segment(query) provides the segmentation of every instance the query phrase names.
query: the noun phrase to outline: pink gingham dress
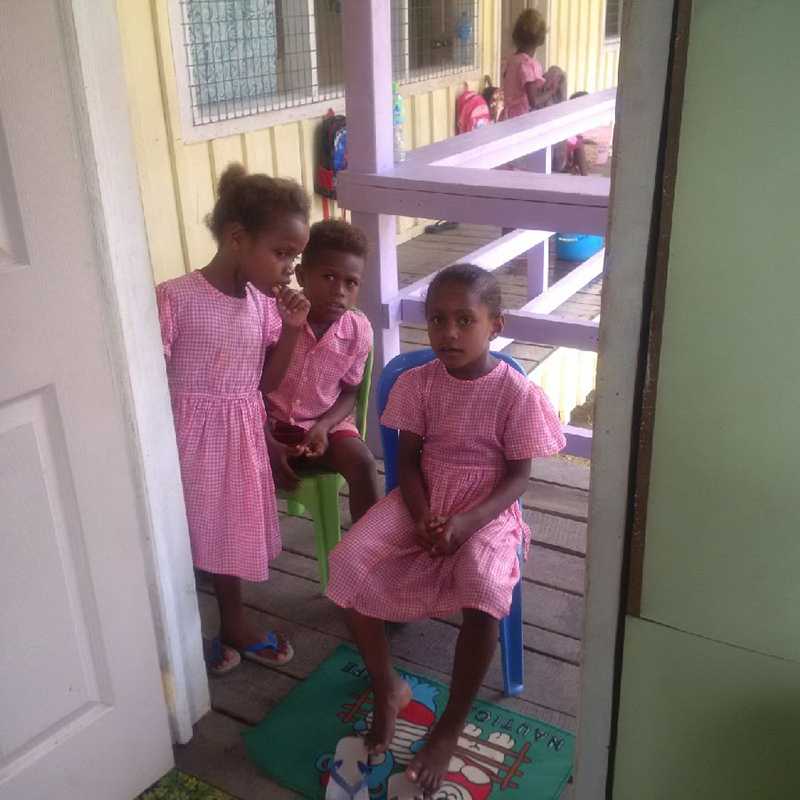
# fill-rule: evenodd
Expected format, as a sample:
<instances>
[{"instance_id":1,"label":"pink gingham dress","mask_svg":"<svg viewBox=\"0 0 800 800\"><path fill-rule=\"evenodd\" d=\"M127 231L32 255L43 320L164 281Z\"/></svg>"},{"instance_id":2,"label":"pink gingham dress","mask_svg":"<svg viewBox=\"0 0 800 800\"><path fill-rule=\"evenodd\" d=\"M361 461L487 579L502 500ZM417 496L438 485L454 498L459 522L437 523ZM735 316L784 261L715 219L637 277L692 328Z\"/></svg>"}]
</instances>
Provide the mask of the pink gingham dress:
<instances>
[{"instance_id":1,"label":"pink gingham dress","mask_svg":"<svg viewBox=\"0 0 800 800\"><path fill-rule=\"evenodd\" d=\"M394 386L382 420L386 425L424 437L421 465L433 514L447 516L473 508L490 495L505 473L506 461L551 455L562 449L565 443L558 417L543 392L504 362L499 362L491 372L476 380L466 381L453 378L438 359L403 374ZM328 595L336 604L382 620L402 621L447 615L466 607L481 610L499 619L509 614L512 591L520 575L517 552L521 544L526 551L530 534L516 503L475 533L452 556L433 558L417 543L411 517L397 488L372 508L344 537L331 554Z\"/></svg>"},{"instance_id":2,"label":"pink gingham dress","mask_svg":"<svg viewBox=\"0 0 800 800\"><path fill-rule=\"evenodd\" d=\"M516 53L509 57L503 70L502 85L504 100L504 119L510 119L527 113L531 110L526 88L527 83L532 82L543 85L545 81L542 65L536 58L524 53Z\"/></svg>"},{"instance_id":3,"label":"pink gingham dress","mask_svg":"<svg viewBox=\"0 0 800 800\"><path fill-rule=\"evenodd\" d=\"M290 365L278 389L267 395L270 423L277 421L308 430L332 407L341 394L343 387L359 386L363 377L365 364L373 343L373 330L367 318L360 312L349 309L318 340L308 323L295 347ZM330 432L348 431L359 434L351 415L332 428Z\"/></svg>"},{"instance_id":4,"label":"pink gingham dress","mask_svg":"<svg viewBox=\"0 0 800 800\"><path fill-rule=\"evenodd\" d=\"M269 561L279 555L281 544L274 485L269 463L264 432L266 414L259 387L266 349L279 339L282 324L275 301L248 285L245 298L234 298L219 292L197 271L158 285L157 299L179 454L194 565L213 574L235 575L254 582L267 579Z\"/></svg>"}]
</instances>

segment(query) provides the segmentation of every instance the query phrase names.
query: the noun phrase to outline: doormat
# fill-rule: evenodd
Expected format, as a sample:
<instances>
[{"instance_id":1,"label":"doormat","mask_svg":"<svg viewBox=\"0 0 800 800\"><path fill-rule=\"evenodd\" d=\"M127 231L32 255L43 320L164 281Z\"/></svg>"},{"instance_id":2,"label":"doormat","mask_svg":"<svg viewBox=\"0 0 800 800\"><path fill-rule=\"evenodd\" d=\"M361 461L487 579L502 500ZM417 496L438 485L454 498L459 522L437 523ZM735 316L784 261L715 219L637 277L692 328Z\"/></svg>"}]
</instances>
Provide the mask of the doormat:
<instances>
[{"instance_id":1,"label":"doormat","mask_svg":"<svg viewBox=\"0 0 800 800\"><path fill-rule=\"evenodd\" d=\"M234 797L200 780L177 769L173 769L148 790L139 796L136 800L235 800Z\"/></svg>"},{"instance_id":2,"label":"doormat","mask_svg":"<svg viewBox=\"0 0 800 800\"><path fill-rule=\"evenodd\" d=\"M329 764L340 738L366 732L371 718L372 696L364 663L352 646L340 645L333 655L285 697L258 726L244 733L248 755L254 763L274 780L312 800L324 799ZM571 775L575 737L564 730L488 702L475 701L442 789L433 797L468 800L557 800ZM388 752L371 760L368 782L372 800L385 800L389 775L403 771L447 704L448 687L431 679L401 671L413 690L413 700L398 718L395 736Z\"/></svg>"}]
</instances>

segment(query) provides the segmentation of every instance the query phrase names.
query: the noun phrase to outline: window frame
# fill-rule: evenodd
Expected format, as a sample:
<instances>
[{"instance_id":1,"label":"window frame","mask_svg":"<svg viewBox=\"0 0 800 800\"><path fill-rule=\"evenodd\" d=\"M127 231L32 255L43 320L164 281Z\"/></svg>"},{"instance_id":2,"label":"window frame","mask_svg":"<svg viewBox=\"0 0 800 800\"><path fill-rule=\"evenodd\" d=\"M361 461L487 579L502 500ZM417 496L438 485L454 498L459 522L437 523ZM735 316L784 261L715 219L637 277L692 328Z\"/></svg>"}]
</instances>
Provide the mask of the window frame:
<instances>
[{"instance_id":1,"label":"window frame","mask_svg":"<svg viewBox=\"0 0 800 800\"><path fill-rule=\"evenodd\" d=\"M182 0L167 0L170 40L180 123L181 140L188 145L266 129L277 125L323 117L330 109L339 114L345 113L345 96L314 99L314 94L325 94L325 90L312 90L308 101L291 107L259 112L254 114L195 125L192 112L192 101L185 45L183 38ZM400 92L405 97L457 84L464 81L480 80L483 74L480 66L471 65L460 71L415 80L412 72L407 80L400 80ZM315 21L314 0L307 0L311 19ZM311 71L315 76L317 71L312 46ZM309 29L309 42L315 35L315 24L310 24ZM480 60L480 46L476 50L476 56Z\"/></svg>"},{"instance_id":2,"label":"window frame","mask_svg":"<svg viewBox=\"0 0 800 800\"><path fill-rule=\"evenodd\" d=\"M603 11L603 42L605 47L610 48L619 47L621 40L622 23L624 0L614 0L617 4L617 32L609 36L608 31L608 26L609 0L605 0Z\"/></svg>"}]
</instances>

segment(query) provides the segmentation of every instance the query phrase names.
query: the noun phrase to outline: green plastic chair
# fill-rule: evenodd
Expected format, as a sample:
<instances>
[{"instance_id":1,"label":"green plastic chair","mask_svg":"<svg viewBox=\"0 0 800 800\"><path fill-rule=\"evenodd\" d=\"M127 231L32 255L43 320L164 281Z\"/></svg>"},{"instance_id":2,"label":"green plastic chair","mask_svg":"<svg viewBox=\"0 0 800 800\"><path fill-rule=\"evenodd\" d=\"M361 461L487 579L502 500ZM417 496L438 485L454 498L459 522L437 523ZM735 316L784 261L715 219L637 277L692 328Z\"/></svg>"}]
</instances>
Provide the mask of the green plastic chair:
<instances>
[{"instance_id":1,"label":"green plastic chair","mask_svg":"<svg viewBox=\"0 0 800 800\"><path fill-rule=\"evenodd\" d=\"M287 513L292 516L301 516L307 510L312 518L314 526L317 558L321 583L323 592L327 589L328 577L328 554L341 539L341 521L339 501L339 494L345 482L341 474L321 469L312 471L304 471L300 484L294 492L279 490L278 496L287 501ZM373 361L373 354L370 350L365 366L364 375L357 394L355 419L357 428L363 439L366 432L366 422L371 384Z\"/></svg>"}]
</instances>

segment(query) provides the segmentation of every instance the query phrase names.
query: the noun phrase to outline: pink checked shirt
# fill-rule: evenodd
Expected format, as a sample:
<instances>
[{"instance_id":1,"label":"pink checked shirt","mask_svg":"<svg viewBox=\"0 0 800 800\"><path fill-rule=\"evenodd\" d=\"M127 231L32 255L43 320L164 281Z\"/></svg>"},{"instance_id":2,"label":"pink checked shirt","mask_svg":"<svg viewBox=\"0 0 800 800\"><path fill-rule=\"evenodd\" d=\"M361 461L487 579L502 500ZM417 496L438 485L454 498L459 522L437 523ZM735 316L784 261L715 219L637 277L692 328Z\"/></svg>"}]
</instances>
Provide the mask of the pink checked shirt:
<instances>
[{"instance_id":1,"label":"pink checked shirt","mask_svg":"<svg viewBox=\"0 0 800 800\"><path fill-rule=\"evenodd\" d=\"M297 344L288 370L278 389L267 395L269 418L273 421L278 421L308 430L330 409L339 397L344 386L351 387L359 385L363 376L365 363L373 343L373 331L368 319L358 311L350 310L328 329L319 341L307 324ZM346 430L357 432L352 415L332 428L331 432Z\"/></svg>"},{"instance_id":2,"label":"pink checked shirt","mask_svg":"<svg viewBox=\"0 0 800 800\"><path fill-rule=\"evenodd\" d=\"M544 77L542 65L536 58L524 53L516 53L508 58L503 74L502 85L504 96L504 117L510 119L525 114L531 110L525 85L530 82L544 83Z\"/></svg>"}]
</instances>

